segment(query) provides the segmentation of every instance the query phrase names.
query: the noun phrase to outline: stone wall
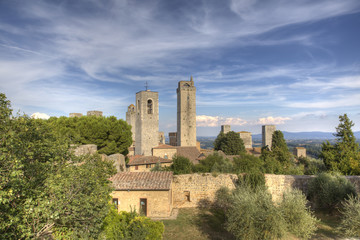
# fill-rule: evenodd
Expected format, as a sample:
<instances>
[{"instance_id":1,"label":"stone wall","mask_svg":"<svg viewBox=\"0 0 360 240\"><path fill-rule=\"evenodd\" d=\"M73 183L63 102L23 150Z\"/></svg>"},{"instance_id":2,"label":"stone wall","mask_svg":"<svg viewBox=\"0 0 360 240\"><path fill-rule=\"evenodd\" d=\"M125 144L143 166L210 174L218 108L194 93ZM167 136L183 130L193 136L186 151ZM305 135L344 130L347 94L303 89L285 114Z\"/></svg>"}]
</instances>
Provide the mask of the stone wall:
<instances>
[{"instance_id":1,"label":"stone wall","mask_svg":"<svg viewBox=\"0 0 360 240\"><path fill-rule=\"evenodd\" d=\"M97 151L97 146L94 144L87 144L85 145L81 145L73 149L75 157L76 156L80 156L84 155L89 154L91 155L96 153Z\"/></svg>"},{"instance_id":2,"label":"stone wall","mask_svg":"<svg viewBox=\"0 0 360 240\"><path fill-rule=\"evenodd\" d=\"M237 179L237 175L233 174L221 174L216 176L209 173L204 174L195 174L175 175L173 178L173 183L172 187L173 191L173 207L176 208L197 207L201 202L212 201L214 200L216 191L223 186L233 189L235 188L235 183ZM273 201L276 202L281 201L284 192L296 188L301 190L306 194L308 181L315 176L307 176L303 175L299 176L295 175L283 175L265 174L266 183L268 190L272 195ZM350 180L355 186L358 193L360 194L360 176L347 176L346 178Z\"/></svg>"},{"instance_id":3,"label":"stone wall","mask_svg":"<svg viewBox=\"0 0 360 240\"><path fill-rule=\"evenodd\" d=\"M175 148L154 148L152 149L153 153L152 155L158 157L169 159L172 159L175 154L177 153L177 149Z\"/></svg>"}]
</instances>

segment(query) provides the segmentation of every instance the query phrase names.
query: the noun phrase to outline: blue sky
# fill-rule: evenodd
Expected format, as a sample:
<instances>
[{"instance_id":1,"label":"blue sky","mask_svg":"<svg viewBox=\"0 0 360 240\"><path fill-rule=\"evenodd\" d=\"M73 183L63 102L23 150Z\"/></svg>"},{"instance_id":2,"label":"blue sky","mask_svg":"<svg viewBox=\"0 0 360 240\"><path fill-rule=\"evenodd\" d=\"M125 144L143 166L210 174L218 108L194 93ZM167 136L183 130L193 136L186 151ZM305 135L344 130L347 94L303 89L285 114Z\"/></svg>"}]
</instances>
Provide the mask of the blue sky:
<instances>
[{"instance_id":1,"label":"blue sky","mask_svg":"<svg viewBox=\"0 0 360 240\"><path fill-rule=\"evenodd\" d=\"M233 130L260 133L262 124L276 124L278 129L291 132L308 131L334 131L338 123L338 116L346 113L355 124L354 131L360 131L360 1L356 0L234 0L212 1L188 0L138 1L92 0L84 1L0 0L0 91L5 93L12 102L13 108L30 115L35 112L45 113L51 116L67 116L71 112L85 113L89 110L102 110L106 116L112 115L125 119L126 107L135 101L135 93L144 89L146 80L151 90L159 92L160 108L160 131L176 131L176 90L178 80L188 80L193 75L197 91L197 136L217 135L222 124L231 124Z\"/></svg>"}]
</instances>

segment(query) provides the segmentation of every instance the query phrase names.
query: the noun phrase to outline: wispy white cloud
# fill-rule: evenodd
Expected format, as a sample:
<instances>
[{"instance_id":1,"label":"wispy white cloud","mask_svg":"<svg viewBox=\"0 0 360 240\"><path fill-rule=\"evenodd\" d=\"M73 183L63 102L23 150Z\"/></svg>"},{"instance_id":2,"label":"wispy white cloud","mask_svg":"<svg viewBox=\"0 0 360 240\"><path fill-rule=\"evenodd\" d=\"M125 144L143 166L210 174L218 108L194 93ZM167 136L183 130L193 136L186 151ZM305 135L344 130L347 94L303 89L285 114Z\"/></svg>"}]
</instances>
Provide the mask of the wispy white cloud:
<instances>
[{"instance_id":1,"label":"wispy white cloud","mask_svg":"<svg viewBox=\"0 0 360 240\"><path fill-rule=\"evenodd\" d=\"M262 125L272 124L276 125L285 124L285 122L291 120L291 118L287 117L276 117L268 116L270 117L263 118L259 118L257 122L257 124Z\"/></svg>"},{"instance_id":2,"label":"wispy white cloud","mask_svg":"<svg viewBox=\"0 0 360 240\"><path fill-rule=\"evenodd\" d=\"M246 124L247 123L244 119L231 117L212 116L202 115L197 115L196 118L197 126L200 127L216 127L222 125L228 125L241 126Z\"/></svg>"}]
</instances>

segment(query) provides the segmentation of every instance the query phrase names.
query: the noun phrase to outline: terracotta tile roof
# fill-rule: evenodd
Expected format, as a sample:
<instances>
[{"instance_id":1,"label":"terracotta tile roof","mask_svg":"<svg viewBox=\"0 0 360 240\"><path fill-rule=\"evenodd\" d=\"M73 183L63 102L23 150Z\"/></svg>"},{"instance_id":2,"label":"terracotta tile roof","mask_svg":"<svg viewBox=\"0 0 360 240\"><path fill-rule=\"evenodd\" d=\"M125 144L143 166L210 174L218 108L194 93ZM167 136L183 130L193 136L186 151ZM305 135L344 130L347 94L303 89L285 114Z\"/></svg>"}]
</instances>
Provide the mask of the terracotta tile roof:
<instances>
[{"instance_id":1,"label":"terracotta tile roof","mask_svg":"<svg viewBox=\"0 0 360 240\"><path fill-rule=\"evenodd\" d=\"M171 163L172 161L171 159L167 159L153 156L146 156L140 155L137 155L130 157L128 165L131 166L139 165L150 164L154 164L159 162L160 163Z\"/></svg>"},{"instance_id":2,"label":"terracotta tile roof","mask_svg":"<svg viewBox=\"0 0 360 240\"><path fill-rule=\"evenodd\" d=\"M198 158L201 154L199 150L194 146L192 147L188 147L178 146L177 149L177 156L182 156L187 158L192 162L195 164L196 164L200 161L197 160Z\"/></svg>"},{"instance_id":3,"label":"terracotta tile roof","mask_svg":"<svg viewBox=\"0 0 360 240\"><path fill-rule=\"evenodd\" d=\"M122 172L118 173L110 178L110 182L111 180L115 189L116 190L170 190L172 180L173 172L163 172Z\"/></svg>"},{"instance_id":4,"label":"terracotta tile roof","mask_svg":"<svg viewBox=\"0 0 360 240\"><path fill-rule=\"evenodd\" d=\"M170 145L164 144L160 144L159 146L152 148L155 149L176 149L176 147Z\"/></svg>"}]
</instances>

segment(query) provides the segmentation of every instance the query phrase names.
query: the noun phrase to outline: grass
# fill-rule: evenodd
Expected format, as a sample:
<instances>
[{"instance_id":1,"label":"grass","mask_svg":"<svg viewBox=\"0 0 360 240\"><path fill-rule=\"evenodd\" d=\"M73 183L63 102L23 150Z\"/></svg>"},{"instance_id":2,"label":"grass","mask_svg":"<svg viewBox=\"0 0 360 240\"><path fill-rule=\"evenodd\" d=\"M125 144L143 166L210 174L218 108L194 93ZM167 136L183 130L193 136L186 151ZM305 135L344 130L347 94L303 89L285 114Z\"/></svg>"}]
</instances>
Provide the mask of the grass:
<instances>
[{"instance_id":1,"label":"grass","mask_svg":"<svg viewBox=\"0 0 360 240\"><path fill-rule=\"evenodd\" d=\"M190 239L195 240L232 240L236 239L223 228L223 222L224 216L219 212L215 212L207 209L191 208L180 209L176 220L164 220L165 230L163 237L164 240ZM315 214L320 221L316 234L312 239L328 240L335 239L341 239L341 236L335 231L340 221L339 216L330 215L326 213L321 212ZM289 234L284 237L284 240L295 240L299 239Z\"/></svg>"}]
</instances>

